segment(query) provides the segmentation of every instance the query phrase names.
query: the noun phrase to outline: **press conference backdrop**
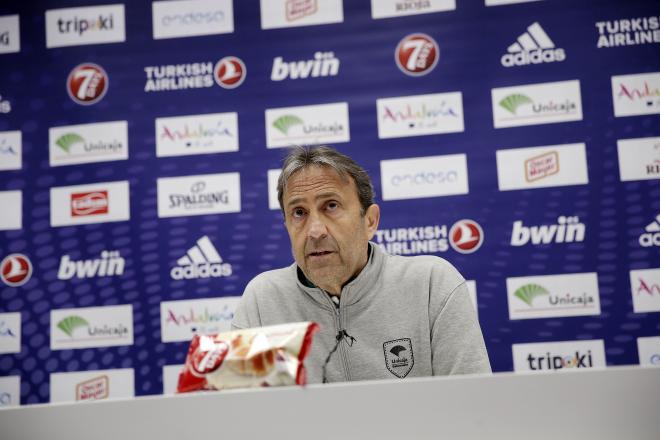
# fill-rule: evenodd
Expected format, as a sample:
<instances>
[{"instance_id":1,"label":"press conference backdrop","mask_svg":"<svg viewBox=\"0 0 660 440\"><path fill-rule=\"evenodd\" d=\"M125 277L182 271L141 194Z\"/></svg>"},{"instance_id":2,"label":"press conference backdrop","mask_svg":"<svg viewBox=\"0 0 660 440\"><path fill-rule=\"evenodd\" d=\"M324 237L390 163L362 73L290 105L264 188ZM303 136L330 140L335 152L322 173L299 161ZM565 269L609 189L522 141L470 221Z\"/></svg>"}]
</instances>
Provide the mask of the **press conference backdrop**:
<instances>
[{"instance_id":1,"label":"press conference backdrop","mask_svg":"<svg viewBox=\"0 0 660 440\"><path fill-rule=\"evenodd\" d=\"M431 254L450 260L465 276L479 317L494 371L550 371L660 362L660 5L657 1L383 0L204 0L113 3L11 0L0 5L0 131L0 406L171 393L192 333L226 330L245 285L259 272L292 264L290 245L273 188L286 146L331 144L357 160L372 176L383 218L374 241L392 254Z\"/></svg>"}]
</instances>

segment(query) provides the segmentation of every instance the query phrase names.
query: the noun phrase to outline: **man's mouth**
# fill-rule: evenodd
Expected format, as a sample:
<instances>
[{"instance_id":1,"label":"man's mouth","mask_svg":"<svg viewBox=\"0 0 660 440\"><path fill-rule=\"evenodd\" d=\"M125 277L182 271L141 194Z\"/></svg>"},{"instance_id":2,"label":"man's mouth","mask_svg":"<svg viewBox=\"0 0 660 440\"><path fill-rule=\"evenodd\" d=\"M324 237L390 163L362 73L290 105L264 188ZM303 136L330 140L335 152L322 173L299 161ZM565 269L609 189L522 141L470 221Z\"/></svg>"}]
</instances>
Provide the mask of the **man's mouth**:
<instances>
[{"instance_id":1,"label":"man's mouth","mask_svg":"<svg viewBox=\"0 0 660 440\"><path fill-rule=\"evenodd\" d=\"M328 255L332 253L332 251L313 251L308 254L309 257L322 257Z\"/></svg>"}]
</instances>

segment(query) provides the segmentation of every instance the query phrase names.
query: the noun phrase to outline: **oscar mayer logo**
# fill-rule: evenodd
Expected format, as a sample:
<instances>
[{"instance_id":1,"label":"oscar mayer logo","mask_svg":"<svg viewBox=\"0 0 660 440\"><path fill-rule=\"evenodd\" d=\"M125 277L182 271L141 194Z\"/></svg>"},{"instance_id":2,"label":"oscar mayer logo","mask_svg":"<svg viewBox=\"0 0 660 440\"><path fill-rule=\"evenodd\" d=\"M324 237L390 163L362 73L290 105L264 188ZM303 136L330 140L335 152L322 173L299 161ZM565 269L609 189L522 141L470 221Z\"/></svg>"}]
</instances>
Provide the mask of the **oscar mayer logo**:
<instances>
[{"instance_id":1,"label":"oscar mayer logo","mask_svg":"<svg viewBox=\"0 0 660 440\"><path fill-rule=\"evenodd\" d=\"M76 385L76 401L107 399L109 395L109 379L107 375L102 375L97 377L81 382Z\"/></svg>"},{"instance_id":2,"label":"oscar mayer logo","mask_svg":"<svg viewBox=\"0 0 660 440\"><path fill-rule=\"evenodd\" d=\"M286 11L286 20L289 22L298 20L308 16L314 15L318 10L318 0L287 0L285 5Z\"/></svg>"},{"instance_id":3,"label":"oscar mayer logo","mask_svg":"<svg viewBox=\"0 0 660 440\"><path fill-rule=\"evenodd\" d=\"M76 193L71 193L71 216L75 217L95 215L105 214L109 214L109 205L108 192L103 190L103 191Z\"/></svg>"},{"instance_id":4,"label":"oscar mayer logo","mask_svg":"<svg viewBox=\"0 0 660 440\"><path fill-rule=\"evenodd\" d=\"M71 99L78 104L83 105L91 105L101 100L106 94L109 84L109 79L107 74L101 66L93 63L84 63L75 67L70 73L67 79L67 91Z\"/></svg>"},{"instance_id":5,"label":"oscar mayer logo","mask_svg":"<svg viewBox=\"0 0 660 440\"><path fill-rule=\"evenodd\" d=\"M525 180L528 182L533 182L555 174L559 173L559 154L555 151L550 151L526 160L525 161Z\"/></svg>"},{"instance_id":6,"label":"oscar mayer logo","mask_svg":"<svg viewBox=\"0 0 660 440\"><path fill-rule=\"evenodd\" d=\"M431 72L435 67L438 61L440 53L439 46L433 38L425 34L419 33L415 33L407 36L402 39L397 46L395 52L395 60L398 67L401 71L407 75L414 76L422 76Z\"/></svg>"}]
</instances>

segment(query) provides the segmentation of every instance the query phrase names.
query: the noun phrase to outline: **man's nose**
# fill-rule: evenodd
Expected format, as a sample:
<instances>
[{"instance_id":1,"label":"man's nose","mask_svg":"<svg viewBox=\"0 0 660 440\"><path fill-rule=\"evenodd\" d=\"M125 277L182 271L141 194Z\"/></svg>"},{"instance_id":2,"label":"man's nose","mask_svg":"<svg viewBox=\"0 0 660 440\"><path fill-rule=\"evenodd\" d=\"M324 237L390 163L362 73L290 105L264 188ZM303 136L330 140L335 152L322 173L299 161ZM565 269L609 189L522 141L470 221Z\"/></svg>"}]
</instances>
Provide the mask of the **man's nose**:
<instances>
[{"instance_id":1,"label":"man's nose","mask_svg":"<svg viewBox=\"0 0 660 440\"><path fill-rule=\"evenodd\" d=\"M327 236L327 229L325 224L321 218L317 215L311 214L309 220L309 227L308 234L309 238L316 240L321 239Z\"/></svg>"}]
</instances>

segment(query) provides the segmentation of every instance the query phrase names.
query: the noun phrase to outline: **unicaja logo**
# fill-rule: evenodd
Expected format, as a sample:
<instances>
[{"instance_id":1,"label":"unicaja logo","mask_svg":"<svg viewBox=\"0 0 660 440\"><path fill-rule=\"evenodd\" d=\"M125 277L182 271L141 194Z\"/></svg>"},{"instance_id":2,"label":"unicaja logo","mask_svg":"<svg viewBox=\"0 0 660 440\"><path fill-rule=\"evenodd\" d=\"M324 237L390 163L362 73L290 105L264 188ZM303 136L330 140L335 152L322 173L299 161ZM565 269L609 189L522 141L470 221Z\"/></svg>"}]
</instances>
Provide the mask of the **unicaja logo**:
<instances>
[{"instance_id":1,"label":"unicaja logo","mask_svg":"<svg viewBox=\"0 0 660 440\"><path fill-rule=\"evenodd\" d=\"M177 266L173 268L170 273L172 278L176 280L187 279L226 277L232 275L232 267L229 263L225 263L208 236L204 236L197 241L196 245L191 248L187 251L186 255L177 260Z\"/></svg>"},{"instance_id":2,"label":"unicaja logo","mask_svg":"<svg viewBox=\"0 0 660 440\"><path fill-rule=\"evenodd\" d=\"M271 80L276 81L281 81L287 79L302 79L331 76L335 76L338 74L340 63L339 59L335 57L333 52L316 52L313 59L300 61L284 62L283 57L278 57L274 58L271 74Z\"/></svg>"},{"instance_id":3,"label":"unicaja logo","mask_svg":"<svg viewBox=\"0 0 660 440\"><path fill-rule=\"evenodd\" d=\"M503 66L508 67L564 61L566 57L564 49L556 48L553 42L537 21L527 28L527 31L518 37L516 42L509 46L507 50L508 53L502 56L501 61Z\"/></svg>"}]
</instances>

